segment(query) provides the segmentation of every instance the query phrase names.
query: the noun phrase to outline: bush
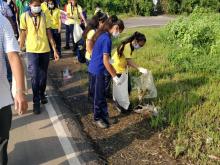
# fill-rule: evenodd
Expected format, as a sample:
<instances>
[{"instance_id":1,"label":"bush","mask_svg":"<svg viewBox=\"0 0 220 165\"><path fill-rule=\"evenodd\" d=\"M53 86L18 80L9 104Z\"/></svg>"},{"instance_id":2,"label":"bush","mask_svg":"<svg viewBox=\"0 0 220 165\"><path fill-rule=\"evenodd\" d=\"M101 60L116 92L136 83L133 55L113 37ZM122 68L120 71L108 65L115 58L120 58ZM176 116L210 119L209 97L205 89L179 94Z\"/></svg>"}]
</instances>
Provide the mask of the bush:
<instances>
[{"instance_id":1,"label":"bush","mask_svg":"<svg viewBox=\"0 0 220 165\"><path fill-rule=\"evenodd\" d=\"M188 18L182 17L171 23L167 26L164 33L167 34L167 38L168 43L174 47L174 51L170 53L168 57L171 62L182 71L189 71L198 72L198 71L210 73L215 73L220 74L220 36L219 38L220 31L219 27L220 27L220 15L205 9L201 9L197 8Z\"/></svg>"}]
</instances>

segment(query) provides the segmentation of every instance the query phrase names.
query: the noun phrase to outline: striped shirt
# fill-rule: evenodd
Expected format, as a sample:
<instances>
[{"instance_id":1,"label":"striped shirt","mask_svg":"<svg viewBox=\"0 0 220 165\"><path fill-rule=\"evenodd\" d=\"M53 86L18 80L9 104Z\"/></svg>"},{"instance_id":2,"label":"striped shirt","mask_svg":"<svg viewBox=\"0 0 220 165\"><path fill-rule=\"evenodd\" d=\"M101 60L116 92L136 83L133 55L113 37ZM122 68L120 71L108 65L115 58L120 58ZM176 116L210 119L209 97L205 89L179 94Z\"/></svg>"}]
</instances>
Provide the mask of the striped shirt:
<instances>
[{"instance_id":1,"label":"striped shirt","mask_svg":"<svg viewBox=\"0 0 220 165\"><path fill-rule=\"evenodd\" d=\"M11 25L7 19L0 13L0 55L0 109L4 107L12 104L13 102L11 94L10 87L9 83L7 79L7 73L6 66L5 55L10 52L19 52L20 49L19 48L17 40L15 39L13 30Z\"/></svg>"},{"instance_id":2,"label":"striped shirt","mask_svg":"<svg viewBox=\"0 0 220 165\"><path fill-rule=\"evenodd\" d=\"M13 17L13 14L8 4L4 1L0 0L0 13L6 17Z\"/></svg>"}]
</instances>

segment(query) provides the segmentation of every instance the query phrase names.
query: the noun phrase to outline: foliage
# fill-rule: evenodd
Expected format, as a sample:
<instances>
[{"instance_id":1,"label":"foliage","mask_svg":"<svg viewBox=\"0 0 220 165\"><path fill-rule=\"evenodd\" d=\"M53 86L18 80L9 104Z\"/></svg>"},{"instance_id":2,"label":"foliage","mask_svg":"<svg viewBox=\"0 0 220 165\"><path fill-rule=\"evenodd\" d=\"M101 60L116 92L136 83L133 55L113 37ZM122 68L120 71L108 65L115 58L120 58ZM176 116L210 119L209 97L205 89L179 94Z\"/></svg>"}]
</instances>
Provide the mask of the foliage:
<instances>
[{"instance_id":1,"label":"foliage","mask_svg":"<svg viewBox=\"0 0 220 165\"><path fill-rule=\"evenodd\" d=\"M115 40L114 44L118 45L119 41L126 38L134 32L139 31L146 34L148 42L143 48L134 53L133 57L135 62L144 67L152 71L158 91L158 97L153 101L156 106L160 107L159 116L151 119L150 122L153 127L162 130L164 129L162 137L167 138L164 145L169 147L171 154L175 157L185 156L192 161L190 164L217 164L218 162L209 158L210 155L216 156L220 155L220 110L219 112L220 104L219 92L220 90L219 81L216 77L204 72L195 72L191 71L183 72L179 72L179 68L171 64L167 57L173 51L173 47L169 44L164 44L166 40L160 38L163 34L165 39L167 36L163 28L139 28L137 29L131 29L123 32L119 40ZM132 104L137 103L136 94L133 90L131 97ZM131 76L132 77L140 74L135 70L130 70ZM184 34L179 33L180 38L184 36ZM178 28L184 29L186 25L182 26ZM186 18L181 18L183 23ZM195 11L194 15L197 15Z\"/></svg>"},{"instance_id":2,"label":"foliage","mask_svg":"<svg viewBox=\"0 0 220 165\"><path fill-rule=\"evenodd\" d=\"M161 0L162 8L163 6L163 11L166 13L174 14L183 13L192 13L192 12L196 7L200 7L209 8L213 10L214 11L219 12L220 10L220 1L218 0Z\"/></svg>"},{"instance_id":3,"label":"foliage","mask_svg":"<svg viewBox=\"0 0 220 165\"><path fill-rule=\"evenodd\" d=\"M220 39L219 35L220 33L220 15L210 11L203 9L198 8L188 17L182 17L171 23L167 26L164 33L168 35L166 39L168 43L174 47L173 51L169 53L168 57L171 62L182 71L188 71L199 72L197 71L205 72L211 74L220 74L220 45L219 47Z\"/></svg>"}]
</instances>

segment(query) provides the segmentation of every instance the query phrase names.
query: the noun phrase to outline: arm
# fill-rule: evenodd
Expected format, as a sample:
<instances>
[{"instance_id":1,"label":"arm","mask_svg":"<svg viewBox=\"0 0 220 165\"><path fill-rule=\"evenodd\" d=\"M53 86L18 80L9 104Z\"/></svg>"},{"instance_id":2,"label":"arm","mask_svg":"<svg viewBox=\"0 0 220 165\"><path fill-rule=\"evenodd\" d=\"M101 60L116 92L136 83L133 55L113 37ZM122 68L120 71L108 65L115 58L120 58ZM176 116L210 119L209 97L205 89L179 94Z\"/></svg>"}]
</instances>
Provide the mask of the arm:
<instances>
[{"instance_id":1,"label":"arm","mask_svg":"<svg viewBox=\"0 0 220 165\"><path fill-rule=\"evenodd\" d=\"M26 30L21 30L20 37L20 48L23 49L24 47L25 42L26 38Z\"/></svg>"},{"instance_id":2,"label":"arm","mask_svg":"<svg viewBox=\"0 0 220 165\"><path fill-rule=\"evenodd\" d=\"M86 50L90 53L88 54L92 54L93 46L93 44L91 40L87 40L86 45Z\"/></svg>"},{"instance_id":3,"label":"arm","mask_svg":"<svg viewBox=\"0 0 220 165\"><path fill-rule=\"evenodd\" d=\"M135 62L134 63L132 59L126 59L127 61L128 66L133 67L133 68L138 69L139 67Z\"/></svg>"},{"instance_id":4,"label":"arm","mask_svg":"<svg viewBox=\"0 0 220 165\"><path fill-rule=\"evenodd\" d=\"M61 33L62 26L61 17L60 15L59 18L59 24L58 33Z\"/></svg>"},{"instance_id":5,"label":"arm","mask_svg":"<svg viewBox=\"0 0 220 165\"><path fill-rule=\"evenodd\" d=\"M85 24L85 26L87 26L87 22L82 12L81 11L80 15Z\"/></svg>"},{"instance_id":6,"label":"arm","mask_svg":"<svg viewBox=\"0 0 220 165\"><path fill-rule=\"evenodd\" d=\"M47 36L52 48L54 52L54 56L56 62L57 61L59 60L59 56L56 49L56 45L51 33L50 29L47 29Z\"/></svg>"},{"instance_id":7,"label":"arm","mask_svg":"<svg viewBox=\"0 0 220 165\"><path fill-rule=\"evenodd\" d=\"M18 54L19 53L13 52L9 52L8 54L7 52L9 62L12 70L12 72L16 82L16 87L15 104L15 110L17 110L20 115L25 113L27 111L28 105L25 96L25 91L26 91L25 87L24 72L22 63L20 58Z\"/></svg>"},{"instance_id":8,"label":"arm","mask_svg":"<svg viewBox=\"0 0 220 165\"><path fill-rule=\"evenodd\" d=\"M112 65L109 63L110 58L109 54L104 54L103 57L103 62L105 67L110 74L113 78L116 77L116 72Z\"/></svg>"}]
</instances>

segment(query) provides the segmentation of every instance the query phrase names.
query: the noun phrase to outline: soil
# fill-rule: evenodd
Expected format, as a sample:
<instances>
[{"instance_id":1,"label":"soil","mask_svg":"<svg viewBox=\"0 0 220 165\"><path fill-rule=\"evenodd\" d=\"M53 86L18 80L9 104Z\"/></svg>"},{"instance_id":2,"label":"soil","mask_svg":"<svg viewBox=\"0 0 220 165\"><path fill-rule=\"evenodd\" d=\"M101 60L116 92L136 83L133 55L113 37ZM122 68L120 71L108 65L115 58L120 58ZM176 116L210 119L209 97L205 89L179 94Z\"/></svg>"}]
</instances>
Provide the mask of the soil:
<instances>
[{"instance_id":1,"label":"soil","mask_svg":"<svg viewBox=\"0 0 220 165\"><path fill-rule=\"evenodd\" d=\"M63 100L69 107L80 122L83 130L88 137L90 138L94 145L95 149L105 161L103 164L121 165L127 164L128 165L155 165L157 164L166 165L187 164L180 160L175 160L167 151L167 149L162 147L163 139L160 132L151 128L149 122L149 116L132 113L129 115L121 115L110 102L108 103L109 107L109 113L111 118L116 118L120 121L108 129L101 129L96 127L93 122L92 104L89 101L87 96L88 82L85 64L79 64L73 56L68 54L67 54L57 63L51 62L49 69L49 77ZM62 71L67 68L70 70L72 76L69 80L65 81L63 79Z\"/></svg>"}]
</instances>

